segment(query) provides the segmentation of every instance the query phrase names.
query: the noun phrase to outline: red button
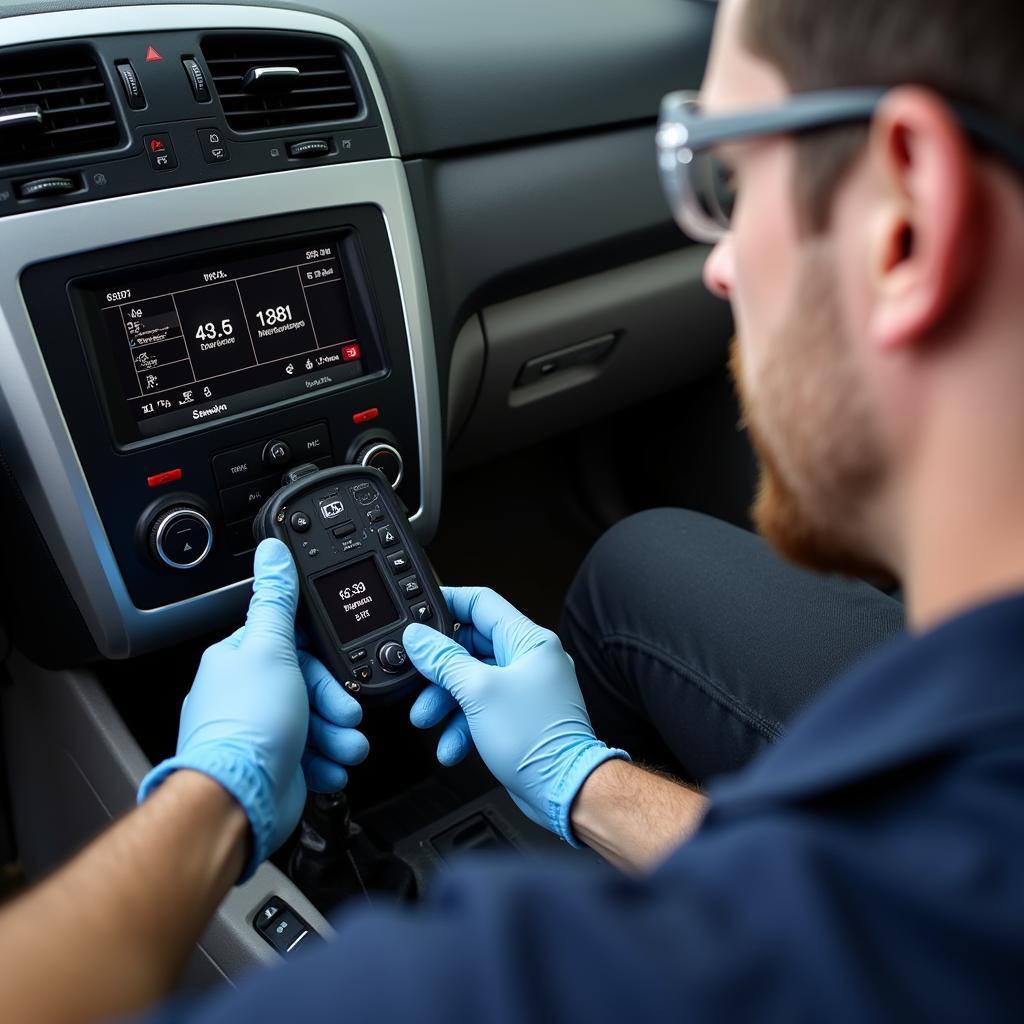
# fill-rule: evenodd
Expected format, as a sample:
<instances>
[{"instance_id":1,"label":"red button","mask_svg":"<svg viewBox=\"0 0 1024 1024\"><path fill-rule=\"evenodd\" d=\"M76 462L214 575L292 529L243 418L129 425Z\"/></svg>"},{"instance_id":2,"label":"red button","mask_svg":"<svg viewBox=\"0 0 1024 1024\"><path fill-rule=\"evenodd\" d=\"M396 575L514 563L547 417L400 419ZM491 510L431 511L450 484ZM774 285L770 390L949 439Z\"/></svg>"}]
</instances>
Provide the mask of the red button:
<instances>
[{"instance_id":1,"label":"red button","mask_svg":"<svg viewBox=\"0 0 1024 1024\"><path fill-rule=\"evenodd\" d=\"M163 56L151 45L149 45L146 52L145 61L148 62L158 62L164 60Z\"/></svg>"},{"instance_id":2,"label":"red button","mask_svg":"<svg viewBox=\"0 0 1024 1024\"><path fill-rule=\"evenodd\" d=\"M354 424L362 424L375 419L379 417L379 409L375 407L354 414L352 418Z\"/></svg>"},{"instance_id":3,"label":"red button","mask_svg":"<svg viewBox=\"0 0 1024 1024\"><path fill-rule=\"evenodd\" d=\"M360 346L357 344L351 344L343 347L342 350L342 357L344 362L354 361L360 359L361 353Z\"/></svg>"},{"instance_id":4,"label":"red button","mask_svg":"<svg viewBox=\"0 0 1024 1024\"><path fill-rule=\"evenodd\" d=\"M148 487L155 488L182 479L183 474L181 468L178 468L150 476L147 479Z\"/></svg>"}]
</instances>

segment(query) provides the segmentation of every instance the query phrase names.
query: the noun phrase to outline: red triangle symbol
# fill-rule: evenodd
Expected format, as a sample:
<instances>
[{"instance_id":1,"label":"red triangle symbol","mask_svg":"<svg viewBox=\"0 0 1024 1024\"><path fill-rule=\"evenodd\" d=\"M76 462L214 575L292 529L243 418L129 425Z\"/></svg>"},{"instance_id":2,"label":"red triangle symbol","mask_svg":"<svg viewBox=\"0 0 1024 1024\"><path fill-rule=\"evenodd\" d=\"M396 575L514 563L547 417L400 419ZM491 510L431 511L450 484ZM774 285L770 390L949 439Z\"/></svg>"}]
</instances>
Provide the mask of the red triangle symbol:
<instances>
[{"instance_id":1,"label":"red triangle symbol","mask_svg":"<svg viewBox=\"0 0 1024 1024\"><path fill-rule=\"evenodd\" d=\"M160 53L152 46L150 45L147 50L145 58L145 62L154 62L161 61L164 59Z\"/></svg>"}]
</instances>

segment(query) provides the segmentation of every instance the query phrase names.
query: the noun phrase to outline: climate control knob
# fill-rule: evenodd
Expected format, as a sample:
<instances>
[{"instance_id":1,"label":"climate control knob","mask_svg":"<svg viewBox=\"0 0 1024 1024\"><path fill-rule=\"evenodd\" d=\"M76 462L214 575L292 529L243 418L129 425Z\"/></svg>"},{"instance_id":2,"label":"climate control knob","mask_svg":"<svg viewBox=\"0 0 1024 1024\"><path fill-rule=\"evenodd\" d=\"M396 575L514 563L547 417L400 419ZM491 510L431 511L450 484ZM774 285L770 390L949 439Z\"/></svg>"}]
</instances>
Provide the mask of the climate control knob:
<instances>
[{"instance_id":1,"label":"climate control knob","mask_svg":"<svg viewBox=\"0 0 1024 1024\"><path fill-rule=\"evenodd\" d=\"M382 644L377 655L380 664L384 671L393 674L401 672L406 666L408 657L403 647L397 642L392 641Z\"/></svg>"},{"instance_id":2,"label":"climate control knob","mask_svg":"<svg viewBox=\"0 0 1024 1024\"><path fill-rule=\"evenodd\" d=\"M371 466L381 471L388 480L393 489L397 489L402 480L404 471L404 462L398 449L386 441L380 440L374 440L366 443L359 447L355 455L354 462L359 465L366 467Z\"/></svg>"},{"instance_id":3,"label":"climate control knob","mask_svg":"<svg viewBox=\"0 0 1024 1024\"><path fill-rule=\"evenodd\" d=\"M203 513L193 507L181 505L166 509L156 516L149 530L149 546L153 557L160 564L176 570L187 570L197 567L206 559L212 549L214 536L211 523Z\"/></svg>"}]
</instances>

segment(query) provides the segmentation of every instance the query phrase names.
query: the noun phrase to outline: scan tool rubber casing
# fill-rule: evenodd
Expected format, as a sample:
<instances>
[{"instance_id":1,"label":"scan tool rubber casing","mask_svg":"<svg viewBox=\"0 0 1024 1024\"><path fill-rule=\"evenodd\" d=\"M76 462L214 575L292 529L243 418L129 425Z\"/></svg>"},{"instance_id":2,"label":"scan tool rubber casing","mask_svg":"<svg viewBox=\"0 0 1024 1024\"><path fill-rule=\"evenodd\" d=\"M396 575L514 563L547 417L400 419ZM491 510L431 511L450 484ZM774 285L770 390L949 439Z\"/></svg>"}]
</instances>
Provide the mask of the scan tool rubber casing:
<instances>
[{"instance_id":1,"label":"scan tool rubber casing","mask_svg":"<svg viewBox=\"0 0 1024 1024\"><path fill-rule=\"evenodd\" d=\"M401 634L411 622L423 622L451 637L454 624L428 561L386 476L372 467L344 466L309 473L278 490L262 507L253 525L255 539L278 538L290 548L298 571L300 589L299 624L308 635L312 652L323 661L346 690L366 702L396 697L424 682L405 655Z\"/></svg>"}]
</instances>

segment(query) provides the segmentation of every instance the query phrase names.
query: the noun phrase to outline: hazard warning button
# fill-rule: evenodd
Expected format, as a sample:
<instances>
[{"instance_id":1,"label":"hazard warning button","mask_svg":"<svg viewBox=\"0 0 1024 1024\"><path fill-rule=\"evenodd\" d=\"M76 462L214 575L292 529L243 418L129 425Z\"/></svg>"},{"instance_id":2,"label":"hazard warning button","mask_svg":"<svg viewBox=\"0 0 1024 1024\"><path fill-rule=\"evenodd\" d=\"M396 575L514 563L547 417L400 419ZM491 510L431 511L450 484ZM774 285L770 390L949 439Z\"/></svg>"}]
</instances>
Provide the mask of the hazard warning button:
<instances>
[{"instance_id":1,"label":"hazard warning button","mask_svg":"<svg viewBox=\"0 0 1024 1024\"><path fill-rule=\"evenodd\" d=\"M185 506L177 506L165 510L155 518L149 531L150 547L155 560L164 567L181 570L194 568L206 559L213 547L213 530L209 520L196 509Z\"/></svg>"}]
</instances>

